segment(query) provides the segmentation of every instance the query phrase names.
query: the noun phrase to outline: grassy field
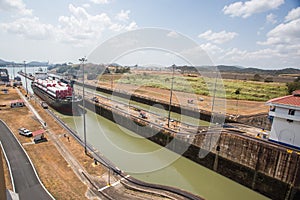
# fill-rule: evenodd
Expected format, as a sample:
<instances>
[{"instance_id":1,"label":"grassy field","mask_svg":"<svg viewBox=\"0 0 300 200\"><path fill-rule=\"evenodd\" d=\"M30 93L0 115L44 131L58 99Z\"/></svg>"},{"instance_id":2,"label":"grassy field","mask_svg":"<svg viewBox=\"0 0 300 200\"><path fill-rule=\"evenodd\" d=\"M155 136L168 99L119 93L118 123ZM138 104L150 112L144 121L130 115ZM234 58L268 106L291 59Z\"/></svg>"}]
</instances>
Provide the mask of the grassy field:
<instances>
[{"instance_id":1,"label":"grassy field","mask_svg":"<svg viewBox=\"0 0 300 200\"><path fill-rule=\"evenodd\" d=\"M223 81L224 89L226 94L226 98L231 99L251 100L256 101L264 101L281 96L287 95L287 88L285 83L274 83L276 82L269 83L253 81L237 80L224 79L224 80L218 80L217 85L217 91ZM143 73L139 74L114 75L113 78L114 82L137 85L138 86L146 86L164 89L170 89L172 80L171 76L163 74L158 74ZM210 96L210 91L214 90L215 79L204 78L200 77L190 77L179 75L175 75L173 89L177 91L180 91L198 94L201 95ZM101 76L100 81L111 82L111 75ZM240 93L239 95L234 93L239 89Z\"/></svg>"}]
</instances>

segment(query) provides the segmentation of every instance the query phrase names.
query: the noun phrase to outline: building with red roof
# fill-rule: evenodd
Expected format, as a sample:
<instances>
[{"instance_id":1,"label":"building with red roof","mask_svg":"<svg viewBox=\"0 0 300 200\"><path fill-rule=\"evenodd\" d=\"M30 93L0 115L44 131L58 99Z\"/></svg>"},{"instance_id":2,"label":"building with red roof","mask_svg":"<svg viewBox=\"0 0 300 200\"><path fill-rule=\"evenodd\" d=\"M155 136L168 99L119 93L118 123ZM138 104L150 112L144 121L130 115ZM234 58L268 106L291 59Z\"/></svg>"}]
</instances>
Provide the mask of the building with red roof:
<instances>
[{"instance_id":1,"label":"building with red roof","mask_svg":"<svg viewBox=\"0 0 300 200\"><path fill-rule=\"evenodd\" d=\"M44 135L45 131L44 129L42 129L32 132L32 137L33 135L34 139L35 142L40 141L45 139Z\"/></svg>"},{"instance_id":2,"label":"building with red roof","mask_svg":"<svg viewBox=\"0 0 300 200\"><path fill-rule=\"evenodd\" d=\"M272 125L271 132L269 138L270 140L299 148L300 148L300 90L295 90L292 95L285 96L269 100L267 103L270 106L269 117L272 121Z\"/></svg>"}]
</instances>

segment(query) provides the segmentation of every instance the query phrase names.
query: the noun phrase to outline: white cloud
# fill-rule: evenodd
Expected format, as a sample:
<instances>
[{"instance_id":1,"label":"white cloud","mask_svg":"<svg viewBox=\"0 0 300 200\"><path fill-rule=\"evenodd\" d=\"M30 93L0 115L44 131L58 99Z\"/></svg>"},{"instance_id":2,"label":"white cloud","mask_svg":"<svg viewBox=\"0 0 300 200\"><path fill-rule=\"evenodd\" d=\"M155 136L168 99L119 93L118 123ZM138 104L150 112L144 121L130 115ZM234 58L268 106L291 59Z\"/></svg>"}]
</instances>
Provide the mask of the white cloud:
<instances>
[{"instance_id":1,"label":"white cloud","mask_svg":"<svg viewBox=\"0 0 300 200\"><path fill-rule=\"evenodd\" d=\"M298 63L299 63L300 51L299 53L300 45L300 19L296 19L285 24L281 24L276 27L270 31L267 35L267 40L264 42L258 42L258 44L266 46L275 50L279 53L288 57L287 59L291 60L294 59L298 59Z\"/></svg>"},{"instance_id":2,"label":"white cloud","mask_svg":"<svg viewBox=\"0 0 300 200\"><path fill-rule=\"evenodd\" d=\"M179 36L179 34L178 33L174 31L170 31L167 35L169 37L174 38L178 38Z\"/></svg>"},{"instance_id":3,"label":"white cloud","mask_svg":"<svg viewBox=\"0 0 300 200\"><path fill-rule=\"evenodd\" d=\"M287 23L284 23L280 24L273 29L267 33L267 40L264 42L258 42L258 44L263 45L286 45L299 44L300 46L300 17L299 19L293 20Z\"/></svg>"},{"instance_id":4,"label":"white cloud","mask_svg":"<svg viewBox=\"0 0 300 200\"><path fill-rule=\"evenodd\" d=\"M200 47L206 52L210 55L215 54L219 54L225 51L222 51L224 50L219 47L215 45L210 43L205 43L207 44L201 44Z\"/></svg>"},{"instance_id":5,"label":"white cloud","mask_svg":"<svg viewBox=\"0 0 300 200\"><path fill-rule=\"evenodd\" d=\"M95 4L106 4L110 3L110 0L91 0L89 1Z\"/></svg>"},{"instance_id":6,"label":"white cloud","mask_svg":"<svg viewBox=\"0 0 300 200\"><path fill-rule=\"evenodd\" d=\"M294 53L290 53L286 52L279 48L273 48L271 47L269 48L260 49L252 51L242 50L237 48L223 49L220 51L215 51L215 54L210 54L211 58L215 64L221 64L240 65L248 67L251 66L255 67L268 68L281 67L279 68L290 67L299 67L299 50L294 46Z\"/></svg>"},{"instance_id":7,"label":"white cloud","mask_svg":"<svg viewBox=\"0 0 300 200\"><path fill-rule=\"evenodd\" d=\"M82 5L84 8L90 8L92 6L90 4L86 3Z\"/></svg>"},{"instance_id":8,"label":"white cloud","mask_svg":"<svg viewBox=\"0 0 300 200\"><path fill-rule=\"evenodd\" d=\"M224 30L220 32L213 32L210 30L207 31L203 33L198 35L199 38L205 39L212 42L217 44L221 44L231 40L238 35L237 33L233 32L227 32Z\"/></svg>"},{"instance_id":9,"label":"white cloud","mask_svg":"<svg viewBox=\"0 0 300 200\"><path fill-rule=\"evenodd\" d=\"M277 23L276 17L278 17L272 13L271 13L267 15L266 18L267 23L269 23L273 24Z\"/></svg>"},{"instance_id":10,"label":"white cloud","mask_svg":"<svg viewBox=\"0 0 300 200\"><path fill-rule=\"evenodd\" d=\"M31 9L27 9L26 6L22 0L0 0L0 11L16 12L17 14L21 15L28 16L32 15L32 11Z\"/></svg>"},{"instance_id":11,"label":"white cloud","mask_svg":"<svg viewBox=\"0 0 300 200\"><path fill-rule=\"evenodd\" d=\"M120 13L119 12L116 16L116 19L120 21L125 21L129 20L129 18L130 10L125 10L127 11L121 10Z\"/></svg>"},{"instance_id":12,"label":"white cloud","mask_svg":"<svg viewBox=\"0 0 300 200\"><path fill-rule=\"evenodd\" d=\"M138 27L136 23L137 22L132 21L134 22L132 22L127 26L125 28L126 31L129 31L137 29Z\"/></svg>"},{"instance_id":13,"label":"white cloud","mask_svg":"<svg viewBox=\"0 0 300 200\"><path fill-rule=\"evenodd\" d=\"M257 42L257 43L265 48L250 52L244 52L236 50L229 52L225 54L224 59L230 60L233 62L252 62L252 66L259 66L259 63L262 67L264 63L269 63L270 68L275 66L280 67L299 67L300 47L300 15L297 19L295 12L289 12L286 18L290 20L285 22L278 25L266 34L266 40Z\"/></svg>"},{"instance_id":14,"label":"white cloud","mask_svg":"<svg viewBox=\"0 0 300 200\"><path fill-rule=\"evenodd\" d=\"M45 24L40 21L38 17L28 17L20 18L12 22L4 23L0 23L0 28L8 33L19 35L23 37L38 40L51 40L63 43L71 44L75 46L84 46L88 45L93 44L102 36L103 32L107 32L112 31L116 32L132 30L137 28L137 24L133 21L129 22L124 22L121 24L114 22L112 18L106 13L102 13L94 15L88 13L84 7L77 7L69 3L69 15L65 16L60 16L58 19L58 25Z\"/></svg>"},{"instance_id":15,"label":"white cloud","mask_svg":"<svg viewBox=\"0 0 300 200\"><path fill-rule=\"evenodd\" d=\"M50 24L44 24L40 22L39 18L35 17L31 18L23 17L25 18L20 18L13 22L9 23L1 23L0 25L1 29L7 32L12 34L16 34L30 39L39 40L50 39L54 37L54 27Z\"/></svg>"},{"instance_id":16,"label":"white cloud","mask_svg":"<svg viewBox=\"0 0 300 200\"><path fill-rule=\"evenodd\" d=\"M223 10L224 14L229 15L232 17L241 17L246 18L256 13L259 13L264 12L270 10L276 9L277 8L284 3L284 0L251 0L244 2L238 1L240 2L236 2L224 7Z\"/></svg>"},{"instance_id":17,"label":"white cloud","mask_svg":"<svg viewBox=\"0 0 300 200\"><path fill-rule=\"evenodd\" d=\"M60 16L59 19L58 34L57 36L60 41L66 43L70 43L77 44L90 41L99 39L103 31L112 24L111 18L105 13L103 13L96 15L91 15L82 7L76 7L71 4L69 6L70 16Z\"/></svg>"},{"instance_id":18,"label":"white cloud","mask_svg":"<svg viewBox=\"0 0 300 200\"><path fill-rule=\"evenodd\" d=\"M298 45L289 45L288 48L284 45L280 45L272 46L252 51L244 50L237 48L232 48L224 49L214 44L208 43L200 45L200 46L210 57L214 64L219 64L240 65L250 67L248 66L267 68L271 68L278 67L282 68L287 67L299 67L299 59L300 53L299 49L300 49Z\"/></svg>"},{"instance_id":19,"label":"white cloud","mask_svg":"<svg viewBox=\"0 0 300 200\"><path fill-rule=\"evenodd\" d=\"M285 22L287 22L295 19L300 18L300 7L296 8L295 8L291 10L285 18Z\"/></svg>"},{"instance_id":20,"label":"white cloud","mask_svg":"<svg viewBox=\"0 0 300 200\"><path fill-rule=\"evenodd\" d=\"M117 32L124 30L129 31L133 30L138 28L138 27L136 23L137 22L132 22L128 25L122 25L117 23L111 24L112 25L108 28L111 30Z\"/></svg>"}]
</instances>

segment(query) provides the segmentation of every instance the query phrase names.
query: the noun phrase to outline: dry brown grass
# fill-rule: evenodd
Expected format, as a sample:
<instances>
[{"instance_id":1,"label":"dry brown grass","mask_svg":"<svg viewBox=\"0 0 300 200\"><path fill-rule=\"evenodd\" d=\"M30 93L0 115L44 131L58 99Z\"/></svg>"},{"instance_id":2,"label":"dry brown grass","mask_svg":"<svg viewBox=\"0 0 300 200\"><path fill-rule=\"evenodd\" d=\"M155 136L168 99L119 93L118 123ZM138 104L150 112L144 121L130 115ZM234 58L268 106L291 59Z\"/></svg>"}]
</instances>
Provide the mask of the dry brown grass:
<instances>
[{"instance_id":1,"label":"dry brown grass","mask_svg":"<svg viewBox=\"0 0 300 200\"><path fill-rule=\"evenodd\" d=\"M2 155L2 159L4 171L5 184L7 189L12 191L13 189L12 184L9 173L8 167L3 153L2 152L1 150Z\"/></svg>"},{"instance_id":2,"label":"dry brown grass","mask_svg":"<svg viewBox=\"0 0 300 200\"><path fill-rule=\"evenodd\" d=\"M79 179L72 170L51 141L38 144L25 144L32 142L32 138L29 138L19 135L17 129L23 127L33 131L43 128L42 127L30 111L26 107L9 109L9 100L20 99L20 98L15 89L9 87L9 94L0 94L0 104L7 104L6 108L2 108L0 118L7 123L7 124L24 147L32 161L42 182L52 195L57 199L86 199L85 194L87 191L87 186L79 180ZM63 132L62 128L56 124L52 118L48 123L48 127L57 134L59 134ZM9 181L7 181L7 188L11 188ZM9 176L6 169L6 177Z\"/></svg>"},{"instance_id":3,"label":"dry brown grass","mask_svg":"<svg viewBox=\"0 0 300 200\"><path fill-rule=\"evenodd\" d=\"M94 161L90 157L86 156L84 151L84 147L80 145L77 141L67 134L65 130L54 120L52 116L51 116L41 107L39 103L34 100L30 100L31 104L38 112L42 118L43 120L47 122L47 126L50 127L51 131L52 132L58 135L62 135L66 134L66 137L62 137L60 138L61 140L69 150L76 159L77 159L90 175L99 176L100 176L106 171L99 165L93 165ZM67 139L69 136L69 140Z\"/></svg>"}]
</instances>

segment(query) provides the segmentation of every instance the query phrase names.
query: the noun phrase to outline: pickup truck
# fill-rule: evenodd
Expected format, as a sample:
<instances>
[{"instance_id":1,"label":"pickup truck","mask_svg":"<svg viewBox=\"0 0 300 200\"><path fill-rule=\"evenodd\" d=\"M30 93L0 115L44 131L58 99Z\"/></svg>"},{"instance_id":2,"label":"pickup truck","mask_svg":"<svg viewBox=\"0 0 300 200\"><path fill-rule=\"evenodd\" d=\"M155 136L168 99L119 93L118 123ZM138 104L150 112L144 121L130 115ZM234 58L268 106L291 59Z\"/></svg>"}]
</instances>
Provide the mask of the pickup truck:
<instances>
[{"instance_id":1,"label":"pickup truck","mask_svg":"<svg viewBox=\"0 0 300 200\"><path fill-rule=\"evenodd\" d=\"M18 131L20 135L25 135L23 136L31 137L32 136L32 132L25 128L19 128Z\"/></svg>"}]
</instances>

